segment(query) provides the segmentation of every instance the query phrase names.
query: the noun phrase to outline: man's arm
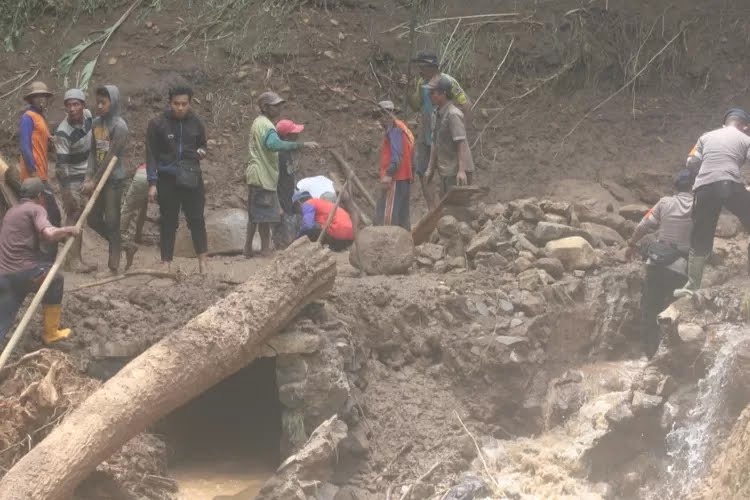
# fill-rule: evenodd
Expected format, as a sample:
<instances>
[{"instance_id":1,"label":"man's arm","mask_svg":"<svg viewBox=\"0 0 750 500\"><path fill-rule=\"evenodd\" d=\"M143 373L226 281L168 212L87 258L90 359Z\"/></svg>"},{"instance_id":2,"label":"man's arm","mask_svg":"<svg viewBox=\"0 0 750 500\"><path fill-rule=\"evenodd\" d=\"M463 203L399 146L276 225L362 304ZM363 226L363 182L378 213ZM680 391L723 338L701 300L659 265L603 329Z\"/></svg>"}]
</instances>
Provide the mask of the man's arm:
<instances>
[{"instance_id":1,"label":"man's arm","mask_svg":"<svg viewBox=\"0 0 750 500\"><path fill-rule=\"evenodd\" d=\"M415 111L419 111L422 106L422 85L424 84L423 79L419 78L416 83L416 88L413 92L409 94L408 103L410 108Z\"/></svg>"},{"instance_id":2,"label":"man's arm","mask_svg":"<svg viewBox=\"0 0 750 500\"><path fill-rule=\"evenodd\" d=\"M452 93L454 102L459 109L463 112L466 118L468 118L468 114L471 110L473 103L469 96L465 92L459 83L454 79Z\"/></svg>"},{"instance_id":3,"label":"man's arm","mask_svg":"<svg viewBox=\"0 0 750 500\"><path fill-rule=\"evenodd\" d=\"M315 230L318 225L315 221L315 216L316 212L315 208L312 204L308 203L303 203L301 209L302 207L302 221L299 232L300 235L304 235L309 233Z\"/></svg>"},{"instance_id":4,"label":"man's arm","mask_svg":"<svg viewBox=\"0 0 750 500\"><path fill-rule=\"evenodd\" d=\"M278 152L283 151L292 151L300 149L304 147L304 142L285 141L281 139L275 129L271 129L267 134L264 143L266 147L272 151Z\"/></svg>"},{"instance_id":5,"label":"man's arm","mask_svg":"<svg viewBox=\"0 0 750 500\"><path fill-rule=\"evenodd\" d=\"M702 139L699 140L690 152L686 162L686 166L690 171L693 175L697 175L700 170L703 160L703 146ZM750 151L748 153L750 156Z\"/></svg>"},{"instance_id":6,"label":"man's arm","mask_svg":"<svg viewBox=\"0 0 750 500\"><path fill-rule=\"evenodd\" d=\"M69 237L74 237L80 234L80 229L74 226L68 226L59 228L52 226L50 226L43 229L40 234L45 241L52 242L58 242L65 239Z\"/></svg>"},{"instance_id":7,"label":"man's arm","mask_svg":"<svg viewBox=\"0 0 750 500\"><path fill-rule=\"evenodd\" d=\"M146 153L147 179L150 186L155 186L158 179L158 142L157 138L158 128L154 120L150 120L147 127L145 145Z\"/></svg>"},{"instance_id":8,"label":"man's arm","mask_svg":"<svg viewBox=\"0 0 750 500\"><path fill-rule=\"evenodd\" d=\"M403 156L403 131L397 127L394 126L389 130L388 135L390 146L390 163L387 169L386 175L389 177L393 177L401 164Z\"/></svg>"},{"instance_id":9,"label":"man's arm","mask_svg":"<svg viewBox=\"0 0 750 500\"><path fill-rule=\"evenodd\" d=\"M36 172L36 164L33 155L32 138L34 127L34 122L28 115L24 114L21 119L19 129L19 139L22 157L28 173L33 176Z\"/></svg>"},{"instance_id":10,"label":"man's arm","mask_svg":"<svg viewBox=\"0 0 750 500\"><path fill-rule=\"evenodd\" d=\"M629 246L634 247L644 236L657 230L661 223L661 200L650 210L645 215L636 228L628 243Z\"/></svg>"}]
</instances>

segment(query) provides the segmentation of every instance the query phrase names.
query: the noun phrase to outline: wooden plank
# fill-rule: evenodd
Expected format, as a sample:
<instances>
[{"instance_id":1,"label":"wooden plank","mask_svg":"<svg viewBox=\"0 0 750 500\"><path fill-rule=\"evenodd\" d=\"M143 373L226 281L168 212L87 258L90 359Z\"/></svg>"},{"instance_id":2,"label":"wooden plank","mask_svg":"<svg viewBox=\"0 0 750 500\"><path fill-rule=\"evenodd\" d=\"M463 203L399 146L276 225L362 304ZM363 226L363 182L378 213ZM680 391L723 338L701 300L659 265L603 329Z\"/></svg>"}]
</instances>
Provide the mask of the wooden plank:
<instances>
[{"instance_id":1,"label":"wooden plank","mask_svg":"<svg viewBox=\"0 0 750 500\"><path fill-rule=\"evenodd\" d=\"M436 206L425 215L412 229L412 235L415 247L428 241L436 227L438 222L443 215L445 208L449 206L465 206L478 196L487 194L490 188L472 185L452 188L447 194L443 196Z\"/></svg>"}]
</instances>

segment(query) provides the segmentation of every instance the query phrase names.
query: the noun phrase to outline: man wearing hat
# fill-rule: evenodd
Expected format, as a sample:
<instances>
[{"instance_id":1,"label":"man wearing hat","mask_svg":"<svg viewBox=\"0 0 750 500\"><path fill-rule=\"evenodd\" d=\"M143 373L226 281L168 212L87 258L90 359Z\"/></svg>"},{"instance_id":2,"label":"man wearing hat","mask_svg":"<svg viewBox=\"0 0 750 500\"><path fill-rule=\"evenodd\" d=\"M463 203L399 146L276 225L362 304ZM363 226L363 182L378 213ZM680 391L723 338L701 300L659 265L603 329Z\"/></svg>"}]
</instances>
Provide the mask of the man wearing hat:
<instances>
[{"instance_id":1,"label":"man wearing hat","mask_svg":"<svg viewBox=\"0 0 750 500\"><path fill-rule=\"evenodd\" d=\"M660 343L660 330L657 323L657 315L661 312L674 300L673 292L683 284L687 276L687 258L693 224L692 213L693 201L692 187L696 176L685 168L675 178L674 183L675 195L661 198L658 202L643 218L637 227L628 243L627 258L632 258L640 241L649 233L656 232L656 239L643 249L642 253L646 260L646 276L643 283L641 303L641 334L644 351L648 358L652 358L656 352Z\"/></svg>"},{"instance_id":2,"label":"man wearing hat","mask_svg":"<svg viewBox=\"0 0 750 500\"><path fill-rule=\"evenodd\" d=\"M415 92L410 95L409 104L415 111L421 111L415 150L414 165L416 172L420 179L422 190L429 207L434 206L435 202L433 194L425 180L425 174L427 170L430 158L432 142L432 117L434 109L430 95L429 84L434 83L441 78L446 77L451 83L451 93L455 105L467 115L471 107L471 101L466 94L456 79L440 71L438 57L434 54L421 52L412 61L418 65L420 77L417 82Z\"/></svg>"},{"instance_id":3,"label":"man wearing hat","mask_svg":"<svg viewBox=\"0 0 750 500\"><path fill-rule=\"evenodd\" d=\"M38 177L44 184L44 206L48 213L48 217L52 224L59 227L61 223L61 214L48 181L48 154L50 135L50 131L44 115L47 109L49 98L53 95L44 83L37 81L30 84L24 97L28 105L21 118L19 128L19 139L21 152L20 165L20 179L24 180L31 177ZM49 260L54 260L56 253L56 245L44 252Z\"/></svg>"},{"instance_id":4,"label":"man wearing hat","mask_svg":"<svg viewBox=\"0 0 750 500\"><path fill-rule=\"evenodd\" d=\"M381 157L379 173L381 184L381 195L377 203L375 221L376 225L395 225L400 226L409 231L411 230L409 206L410 188L413 178L412 165L414 142L414 136L405 123L397 118L398 110L392 101L383 101L378 104L379 121L384 131L381 149Z\"/></svg>"},{"instance_id":5,"label":"man wearing hat","mask_svg":"<svg viewBox=\"0 0 750 500\"><path fill-rule=\"evenodd\" d=\"M747 135L750 123L750 116L742 109L732 108L725 114L723 127L706 133L700 138L687 159L687 168L697 175L693 189L695 200L693 210L694 229L692 233L688 269L688 281L683 288L674 292L677 297L690 296L700 288L705 264L712 250L715 231L722 208L726 208L740 219L746 231L750 231L750 194L747 190L740 171L741 167L750 160L750 136Z\"/></svg>"},{"instance_id":6,"label":"man wearing hat","mask_svg":"<svg viewBox=\"0 0 750 500\"><path fill-rule=\"evenodd\" d=\"M57 128L54 141L56 153L56 178L60 185L63 205L65 212L67 225L75 225L82 212L86 202L82 190L87 171L90 152L92 145L92 114L86 107L84 92L78 89L69 89L64 95L64 104L66 111L66 117ZM76 239L69 252L66 262L66 269L75 272L86 273L95 270L96 266L85 264L82 259L82 233Z\"/></svg>"},{"instance_id":7,"label":"man wearing hat","mask_svg":"<svg viewBox=\"0 0 750 500\"><path fill-rule=\"evenodd\" d=\"M442 77L428 85L431 99L436 110L433 116L432 128L433 134L430 160L427 172L425 176L429 183L436 170L440 179L440 191L442 197L453 187L471 184L474 168L472 154L469 147L464 114L453 102L452 83L448 77Z\"/></svg>"},{"instance_id":8,"label":"man wearing hat","mask_svg":"<svg viewBox=\"0 0 750 500\"><path fill-rule=\"evenodd\" d=\"M275 92L264 92L258 98L257 102L260 113L251 126L249 142L249 158L246 170L246 179L248 186L248 223L244 253L246 259L253 256L252 242L257 228L261 238L261 253L267 256L270 252L271 225L279 223L281 219L281 210L277 193L279 177L279 151L292 151L304 148L316 149L319 145L314 142L295 142L281 140L273 122L280 117L282 105L286 102Z\"/></svg>"},{"instance_id":9,"label":"man wearing hat","mask_svg":"<svg viewBox=\"0 0 750 500\"><path fill-rule=\"evenodd\" d=\"M32 177L22 181L20 202L6 213L0 232L0 340L4 337L13 324L16 316L27 295L38 290L52 266L43 256L40 249L40 240L56 245L60 241L68 237L77 237L80 233L80 229L74 226L58 228L52 225L43 206L45 202L43 181L37 177ZM66 338L71 334L70 329L59 329L62 311L61 305L63 296L63 278L61 274L57 274L43 298L43 332L42 339L46 345Z\"/></svg>"}]
</instances>

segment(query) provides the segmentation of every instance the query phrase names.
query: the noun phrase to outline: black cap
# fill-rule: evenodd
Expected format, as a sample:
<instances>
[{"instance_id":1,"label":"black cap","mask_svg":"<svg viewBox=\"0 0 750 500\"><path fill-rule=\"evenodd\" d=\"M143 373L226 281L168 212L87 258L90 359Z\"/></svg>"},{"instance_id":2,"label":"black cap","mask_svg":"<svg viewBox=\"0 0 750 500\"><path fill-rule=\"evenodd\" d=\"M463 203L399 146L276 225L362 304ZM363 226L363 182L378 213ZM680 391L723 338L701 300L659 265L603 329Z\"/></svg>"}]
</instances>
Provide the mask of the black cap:
<instances>
[{"instance_id":1,"label":"black cap","mask_svg":"<svg viewBox=\"0 0 750 500\"><path fill-rule=\"evenodd\" d=\"M32 177L24 180L21 186L20 195L21 198L33 199L40 195L44 190L44 185L40 178L36 177Z\"/></svg>"},{"instance_id":2,"label":"black cap","mask_svg":"<svg viewBox=\"0 0 750 500\"><path fill-rule=\"evenodd\" d=\"M746 123L750 123L750 117L747 112L742 109L738 108L731 108L725 113L724 118L724 124L730 118L738 118Z\"/></svg>"},{"instance_id":3,"label":"black cap","mask_svg":"<svg viewBox=\"0 0 750 500\"><path fill-rule=\"evenodd\" d=\"M416 57L412 59L412 62L415 62L419 64L432 66L437 67L439 66L439 60L437 55L431 53L423 52L419 52Z\"/></svg>"}]
</instances>

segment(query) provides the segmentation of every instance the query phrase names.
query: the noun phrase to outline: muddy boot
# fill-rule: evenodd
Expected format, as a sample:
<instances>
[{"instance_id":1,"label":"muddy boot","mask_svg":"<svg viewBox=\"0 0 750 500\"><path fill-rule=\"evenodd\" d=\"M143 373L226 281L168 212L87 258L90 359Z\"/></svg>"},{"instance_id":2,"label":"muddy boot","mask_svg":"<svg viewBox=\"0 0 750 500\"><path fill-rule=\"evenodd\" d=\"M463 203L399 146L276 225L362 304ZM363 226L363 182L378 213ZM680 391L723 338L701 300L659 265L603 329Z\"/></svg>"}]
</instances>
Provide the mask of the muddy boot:
<instances>
[{"instance_id":1,"label":"muddy boot","mask_svg":"<svg viewBox=\"0 0 750 500\"><path fill-rule=\"evenodd\" d=\"M65 266L66 271L84 274L96 271L97 267L96 265L89 265L84 263L82 259L82 235L75 239L70 249L66 259Z\"/></svg>"},{"instance_id":2,"label":"muddy boot","mask_svg":"<svg viewBox=\"0 0 750 500\"><path fill-rule=\"evenodd\" d=\"M691 250L689 255L688 268L688 282L683 288L675 290L674 295L675 298L692 297L700 288L702 280L703 271L708 257L695 255Z\"/></svg>"},{"instance_id":3,"label":"muddy boot","mask_svg":"<svg viewBox=\"0 0 750 500\"><path fill-rule=\"evenodd\" d=\"M121 250L119 247L115 248L111 244L109 250L108 266L109 270L115 275L119 273L119 269L121 254Z\"/></svg>"},{"instance_id":4,"label":"muddy boot","mask_svg":"<svg viewBox=\"0 0 750 500\"><path fill-rule=\"evenodd\" d=\"M71 328L59 329L62 311L61 305L43 305L43 334L42 339L45 345L48 345L59 341L68 338L71 333Z\"/></svg>"},{"instance_id":5,"label":"muddy boot","mask_svg":"<svg viewBox=\"0 0 750 500\"><path fill-rule=\"evenodd\" d=\"M125 253L126 259L125 272L131 267L133 263L134 257L138 250L138 246L132 242L125 245Z\"/></svg>"}]
</instances>

